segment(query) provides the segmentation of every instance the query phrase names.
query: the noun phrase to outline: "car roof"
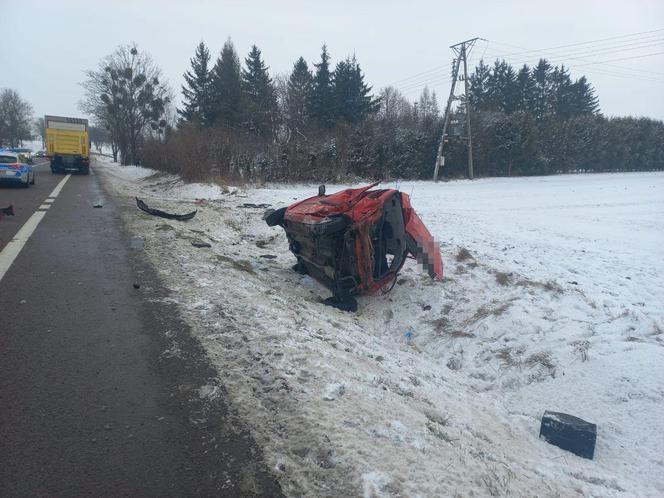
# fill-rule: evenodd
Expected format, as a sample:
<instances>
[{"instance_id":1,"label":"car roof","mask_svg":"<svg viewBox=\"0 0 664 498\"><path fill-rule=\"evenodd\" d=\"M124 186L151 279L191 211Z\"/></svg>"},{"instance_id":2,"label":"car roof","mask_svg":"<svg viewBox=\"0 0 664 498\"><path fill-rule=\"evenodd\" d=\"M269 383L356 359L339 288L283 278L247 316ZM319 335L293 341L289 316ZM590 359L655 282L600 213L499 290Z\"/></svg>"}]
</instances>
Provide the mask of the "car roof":
<instances>
[{"instance_id":1,"label":"car roof","mask_svg":"<svg viewBox=\"0 0 664 498\"><path fill-rule=\"evenodd\" d=\"M0 149L0 155L11 156L18 158L19 153L12 151L8 150Z\"/></svg>"}]
</instances>

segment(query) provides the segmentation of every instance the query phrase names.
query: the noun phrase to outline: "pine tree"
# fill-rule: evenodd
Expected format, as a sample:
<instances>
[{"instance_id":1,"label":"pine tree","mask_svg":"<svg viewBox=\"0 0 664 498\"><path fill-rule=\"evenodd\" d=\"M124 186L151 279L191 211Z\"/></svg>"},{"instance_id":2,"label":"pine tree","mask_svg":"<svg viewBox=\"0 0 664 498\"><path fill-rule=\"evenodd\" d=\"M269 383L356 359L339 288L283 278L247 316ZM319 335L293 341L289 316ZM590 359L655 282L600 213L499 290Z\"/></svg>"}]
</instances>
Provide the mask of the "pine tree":
<instances>
[{"instance_id":1,"label":"pine tree","mask_svg":"<svg viewBox=\"0 0 664 498\"><path fill-rule=\"evenodd\" d=\"M239 125L241 118L242 100L240 61L230 37L225 43L212 71L211 80L211 109L209 121L215 124L221 124L233 127Z\"/></svg>"},{"instance_id":2,"label":"pine tree","mask_svg":"<svg viewBox=\"0 0 664 498\"><path fill-rule=\"evenodd\" d=\"M537 65L532 70L532 76L534 89L532 106L531 111L538 121L542 120L550 113L550 83L551 65L544 59L540 59Z\"/></svg>"},{"instance_id":3,"label":"pine tree","mask_svg":"<svg viewBox=\"0 0 664 498\"><path fill-rule=\"evenodd\" d=\"M563 119L568 119L577 114L572 97L572 83L569 72L563 65L555 68L550 75L550 82L549 97L551 112L555 115Z\"/></svg>"},{"instance_id":4,"label":"pine tree","mask_svg":"<svg viewBox=\"0 0 664 498\"><path fill-rule=\"evenodd\" d=\"M244 104L244 117L243 121L248 130L259 135L269 135L273 130L277 115L277 102L275 89L267 69L261 57L261 51L254 44L245 61L246 68L242 72L242 92Z\"/></svg>"},{"instance_id":5,"label":"pine tree","mask_svg":"<svg viewBox=\"0 0 664 498\"><path fill-rule=\"evenodd\" d=\"M377 111L378 105L370 93L371 89L364 81L364 76L358 63L354 56L338 63L335 69L332 81L332 90L338 118L348 123L353 124L361 122L370 114Z\"/></svg>"},{"instance_id":6,"label":"pine tree","mask_svg":"<svg viewBox=\"0 0 664 498\"><path fill-rule=\"evenodd\" d=\"M595 94L595 91L584 75L571 85L570 92L570 96L577 115L595 114L599 112L599 101Z\"/></svg>"},{"instance_id":7,"label":"pine tree","mask_svg":"<svg viewBox=\"0 0 664 498\"><path fill-rule=\"evenodd\" d=\"M503 60L499 61L497 60L494 65L490 74L487 80L487 97L489 109L509 114L515 111L517 106L517 98L516 75L512 67Z\"/></svg>"},{"instance_id":8,"label":"pine tree","mask_svg":"<svg viewBox=\"0 0 664 498\"><path fill-rule=\"evenodd\" d=\"M289 126L293 129L301 129L305 127L309 118L309 103L311 99L311 95L313 82L313 77L304 58L300 57L295 63L287 85L286 103L287 121Z\"/></svg>"},{"instance_id":9,"label":"pine tree","mask_svg":"<svg viewBox=\"0 0 664 498\"><path fill-rule=\"evenodd\" d=\"M530 68L529 66L524 64L518 72L516 78L515 87L516 85L516 98L517 102L516 106L516 110L529 112L532 110L535 91L535 87Z\"/></svg>"},{"instance_id":10,"label":"pine tree","mask_svg":"<svg viewBox=\"0 0 664 498\"><path fill-rule=\"evenodd\" d=\"M485 64L483 60L480 60L479 65L476 67L474 72L469 77L469 100L471 107L474 111L481 111L488 110L488 81L491 75L490 67Z\"/></svg>"},{"instance_id":11,"label":"pine tree","mask_svg":"<svg viewBox=\"0 0 664 498\"><path fill-rule=\"evenodd\" d=\"M321 59L320 63L314 65L316 69L313 81L310 104L310 115L320 127L327 128L332 128L336 122L335 103L332 87L332 77L329 66L330 57L327 51L326 45L322 45Z\"/></svg>"},{"instance_id":12,"label":"pine tree","mask_svg":"<svg viewBox=\"0 0 664 498\"><path fill-rule=\"evenodd\" d=\"M209 51L202 41L196 48L195 56L190 60L192 66L191 70L184 73L184 77L186 85L182 85L183 101L183 108L176 110L181 117L178 123L189 122L193 122L203 125L207 125L211 116L210 106L211 102L210 95L210 81L211 77L209 65L210 57Z\"/></svg>"}]
</instances>

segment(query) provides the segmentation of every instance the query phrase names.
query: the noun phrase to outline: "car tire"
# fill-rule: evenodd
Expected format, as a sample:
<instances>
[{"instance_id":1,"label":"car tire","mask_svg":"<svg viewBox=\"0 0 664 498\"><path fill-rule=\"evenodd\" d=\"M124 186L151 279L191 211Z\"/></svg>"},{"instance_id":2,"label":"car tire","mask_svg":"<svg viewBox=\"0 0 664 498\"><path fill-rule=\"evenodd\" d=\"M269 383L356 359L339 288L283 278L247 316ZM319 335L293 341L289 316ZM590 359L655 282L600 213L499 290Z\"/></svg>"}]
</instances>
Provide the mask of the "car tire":
<instances>
[{"instance_id":1,"label":"car tire","mask_svg":"<svg viewBox=\"0 0 664 498\"><path fill-rule=\"evenodd\" d=\"M268 226L275 226L280 225L283 221L284 215L287 208L284 207L277 209L270 213L264 218Z\"/></svg>"},{"instance_id":2,"label":"car tire","mask_svg":"<svg viewBox=\"0 0 664 498\"><path fill-rule=\"evenodd\" d=\"M32 180L30 183L31 185L35 185L35 174L33 171Z\"/></svg>"},{"instance_id":3,"label":"car tire","mask_svg":"<svg viewBox=\"0 0 664 498\"><path fill-rule=\"evenodd\" d=\"M30 187L30 182L29 177L24 184L21 185L26 189Z\"/></svg>"}]
</instances>

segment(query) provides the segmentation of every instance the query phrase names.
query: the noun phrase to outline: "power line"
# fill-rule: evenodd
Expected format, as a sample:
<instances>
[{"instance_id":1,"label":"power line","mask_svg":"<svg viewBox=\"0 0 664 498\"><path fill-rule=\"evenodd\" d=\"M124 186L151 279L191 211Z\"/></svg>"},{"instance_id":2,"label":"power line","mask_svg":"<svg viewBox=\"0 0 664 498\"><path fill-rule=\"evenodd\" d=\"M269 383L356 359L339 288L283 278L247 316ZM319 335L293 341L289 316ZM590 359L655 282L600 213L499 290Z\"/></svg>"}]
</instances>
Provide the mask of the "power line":
<instances>
[{"instance_id":1,"label":"power line","mask_svg":"<svg viewBox=\"0 0 664 498\"><path fill-rule=\"evenodd\" d=\"M585 62L593 62L581 58L580 56L587 55L591 55L587 52L571 52L564 54L554 54L546 52L543 50L532 50L527 52L534 54L538 53L542 54L551 61L559 60L564 57L568 59L581 60ZM638 68L629 68L627 67L614 65L615 69L637 72L642 72L652 74L659 76L664 76L664 73L660 72L645 70ZM495 52L491 52L492 56L506 59L511 58L509 53ZM493 43L510 46L518 48L524 48L513 45L494 41ZM633 50L644 48L652 43L649 43L633 48ZM610 48L626 48L626 45L618 45ZM611 52L608 47L606 47L606 52ZM659 44L655 43L651 46L656 46ZM599 52L593 55L600 55ZM526 63L530 61L522 61Z\"/></svg>"},{"instance_id":2,"label":"power line","mask_svg":"<svg viewBox=\"0 0 664 498\"><path fill-rule=\"evenodd\" d=\"M496 56L506 58L516 54L530 54L555 51L562 48L577 47L583 47L576 51L567 51L567 58L573 58L569 56L590 55L589 50L593 48L597 49L596 56L603 52L609 52L619 48L625 48L632 43L640 46L633 49L647 48L644 44L653 43L653 37L661 36L664 32L664 28L646 31L570 44L562 45L541 49L528 49L502 42L491 41L491 43L508 46L520 49L522 52L516 52L500 54L496 54ZM437 66L430 69L395 81L389 84L393 85L404 83L401 87L407 89L428 84L433 84L437 83L450 74L449 72L442 75L436 74L447 66ZM612 41L615 40L624 40L611 46L599 47L592 47L587 45L606 44L607 41ZM485 56L490 42L487 42L482 58ZM631 71L643 71L636 68L630 68ZM555 58L560 59L563 54L558 54ZM650 72L659 75L662 73ZM574 57L576 60L580 57Z\"/></svg>"},{"instance_id":3,"label":"power line","mask_svg":"<svg viewBox=\"0 0 664 498\"><path fill-rule=\"evenodd\" d=\"M609 66L609 62L632 60L661 54L661 52L655 52L657 53L636 55L617 59L598 61L580 57L569 57L565 58L559 57L554 58L543 56L547 61L556 64L562 64L572 69L593 65L602 64ZM635 78L640 78L645 80L660 81L662 80L652 76L644 76L632 73L639 70L635 68L625 68L621 66L614 66L615 69L611 70L614 74L618 74ZM518 65L532 63L532 61L526 60L520 60L518 61L513 58L505 57L499 54L495 54L496 59L501 59L514 65ZM564 64L567 60L580 61L580 63L568 64ZM664 76L662 73L650 72L656 76ZM620 51L605 53L597 55L609 55ZM631 71L631 73L625 73L624 71ZM616 69L621 70L619 73Z\"/></svg>"},{"instance_id":4,"label":"power line","mask_svg":"<svg viewBox=\"0 0 664 498\"><path fill-rule=\"evenodd\" d=\"M611 53L638 50L644 48L648 48L662 45L664 42L664 37L656 40L650 40L646 42L640 42L613 46L609 47L597 48L590 50L575 51L559 53L549 53L545 51L532 51L534 56L538 53L548 54L556 59L565 58L574 58L583 57L591 55L601 55ZM513 54L506 53L501 56L513 58L517 56Z\"/></svg>"},{"instance_id":5,"label":"power line","mask_svg":"<svg viewBox=\"0 0 664 498\"><path fill-rule=\"evenodd\" d=\"M448 77L451 75L451 71L447 71L439 74L431 74L430 76L422 78L397 86L399 88L406 88L414 86L418 86L424 83L435 80L443 79Z\"/></svg>"},{"instance_id":6,"label":"power line","mask_svg":"<svg viewBox=\"0 0 664 498\"><path fill-rule=\"evenodd\" d=\"M501 42L491 41L494 43L501 45L509 46L526 51L521 53L537 51L549 51L556 50L560 48L566 48L571 47L598 43L611 40L622 39L646 34L655 33L660 33L664 32L664 28L654 30L646 31L606 38L593 40L585 42L581 42L572 44L562 45L540 49L531 50L525 49L522 47Z\"/></svg>"},{"instance_id":7,"label":"power line","mask_svg":"<svg viewBox=\"0 0 664 498\"><path fill-rule=\"evenodd\" d=\"M437 84L446 81L450 78L452 73L446 73L448 74L443 74L434 78L424 80L408 84L398 88L402 90L406 91L413 88L420 88L425 85Z\"/></svg>"},{"instance_id":8,"label":"power line","mask_svg":"<svg viewBox=\"0 0 664 498\"><path fill-rule=\"evenodd\" d=\"M431 69L399 80L390 83L386 86L390 86L398 84L411 79L416 78L422 75L433 72L437 72L442 70L446 68L446 66L438 66L436 67Z\"/></svg>"}]
</instances>

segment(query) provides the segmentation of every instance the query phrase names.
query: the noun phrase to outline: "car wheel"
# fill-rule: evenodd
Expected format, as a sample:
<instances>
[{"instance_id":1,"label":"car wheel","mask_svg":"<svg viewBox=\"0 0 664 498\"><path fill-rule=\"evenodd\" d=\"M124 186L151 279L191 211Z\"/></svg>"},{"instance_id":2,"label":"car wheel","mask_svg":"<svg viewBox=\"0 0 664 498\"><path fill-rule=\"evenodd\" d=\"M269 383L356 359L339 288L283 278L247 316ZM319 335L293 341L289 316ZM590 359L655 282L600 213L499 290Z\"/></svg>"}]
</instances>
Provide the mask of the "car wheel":
<instances>
[{"instance_id":1,"label":"car wheel","mask_svg":"<svg viewBox=\"0 0 664 498\"><path fill-rule=\"evenodd\" d=\"M30 183L31 185L35 185L35 174L33 171L32 180Z\"/></svg>"},{"instance_id":2,"label":"car wheel","mask_svg":"<svg viewBox=\"0 0 664 498\"><path fill-rule=\"evenodd\" d=\"M285 212L287 208L283 207L278 209L271 212L266 212L264 219L268 226L276 226L282 223L284 216Z\"/></svg>"},{"instance_id":3,"label":"car wheel","mask_svg":"<svg viewBox=\"0 0 664 498\"><path fill-rule=\"evenodd\" d=\"M27 179L26 177L26 181L23 185L24 188L29 188L30 186L30 181L29 176Z\"/></svg>"}]
</instances>

